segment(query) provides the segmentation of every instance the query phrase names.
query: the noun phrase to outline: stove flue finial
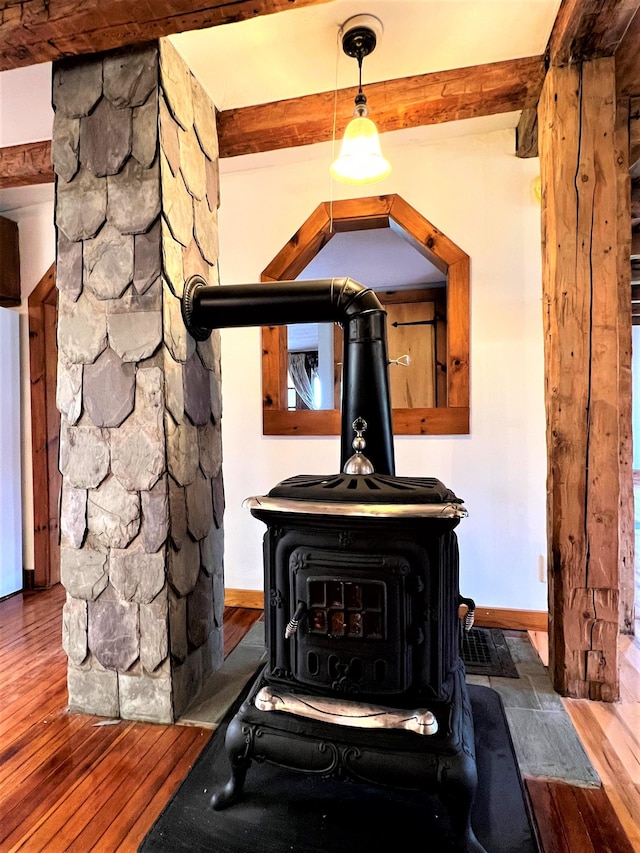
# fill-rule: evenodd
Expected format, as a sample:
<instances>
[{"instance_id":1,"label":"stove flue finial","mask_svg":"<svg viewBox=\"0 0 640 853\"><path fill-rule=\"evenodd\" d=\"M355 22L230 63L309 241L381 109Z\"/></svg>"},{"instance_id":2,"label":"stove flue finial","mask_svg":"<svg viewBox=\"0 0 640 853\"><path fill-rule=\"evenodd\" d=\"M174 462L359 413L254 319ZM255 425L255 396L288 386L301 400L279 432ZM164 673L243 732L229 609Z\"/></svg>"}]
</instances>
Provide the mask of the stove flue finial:
<instances>
[{"instance_id":1,"label":"stove flue finial","mask_svg":"<svg viewBox=\"0 0 640 853\"><path fill-rule=\"evenodd\" d=\"M356 434L353 440L352 446L355 452L346 462L343 469L343 473L350 474L370 474L374 473L374 467L368 458L364 456L362 452L366 446L366 441L363 435L367 428L367 423L362 417L358 417L352 422L352 427Z\"/></svg>"}]
</instances>

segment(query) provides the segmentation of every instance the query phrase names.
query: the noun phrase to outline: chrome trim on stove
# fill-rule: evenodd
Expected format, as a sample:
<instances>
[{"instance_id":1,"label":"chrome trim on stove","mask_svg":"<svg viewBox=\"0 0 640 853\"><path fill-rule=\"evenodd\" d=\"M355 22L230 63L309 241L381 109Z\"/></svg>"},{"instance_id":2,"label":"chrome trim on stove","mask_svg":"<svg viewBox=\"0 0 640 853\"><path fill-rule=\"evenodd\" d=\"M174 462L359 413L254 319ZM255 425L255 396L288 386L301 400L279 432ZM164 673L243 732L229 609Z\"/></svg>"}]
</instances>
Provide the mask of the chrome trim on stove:
<instances>
[{"instance_id":1,"label":"chrome trim on stove","mask_svg":"<svg viewBox=\"0 0 640 853\"><path fill-rule=\"evenodd\" d=\"M438 724L435 715L427 709L397 709L338 699L291 693L265 686L257 694L254 701L255 707L261 711L280 711L307 718L339 725L362 728L401 729L423 735L434 735L438 730Z\"/></svg>"},{"instance_id":2,"label":"chrome trim on stove","mask_svg":"<svg viewBox=\"0 0 640 853\"><path fill-rule=\"evenodd\" d=\"M455 503L433 504L389 504L309 501L261 496L255 496L244 499L242 506L247 509L274 512L331 516L345 516L399 518L417 517L438 518L467 518L468 512L464 505Z\"/></svg>"}]
</instances>

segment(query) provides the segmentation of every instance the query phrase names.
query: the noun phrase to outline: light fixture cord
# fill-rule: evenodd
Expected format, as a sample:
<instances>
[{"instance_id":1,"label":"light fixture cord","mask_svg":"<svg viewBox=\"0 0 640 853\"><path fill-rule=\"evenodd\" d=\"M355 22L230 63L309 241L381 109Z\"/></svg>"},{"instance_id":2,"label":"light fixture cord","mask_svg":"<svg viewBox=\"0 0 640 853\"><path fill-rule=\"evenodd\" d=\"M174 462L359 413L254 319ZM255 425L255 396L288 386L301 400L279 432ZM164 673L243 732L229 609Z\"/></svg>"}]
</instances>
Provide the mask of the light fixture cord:
<instances>
[{"instance_id":1,"label":"light fixture cord","mask_svg":"<svg viewBox=\"0 0 640 853\"><path fill-rule=\"evenodd\" d=\"M332 147L331 162L335 161L335 145L336 135L337 113L338 76L338 67L340 47L341 28L337 30L336 45L335 75L334 94L334 105L333 116L332 139ZM330 233L333 233L333 178L330 173Z\"/></svg>"}]
</instances>

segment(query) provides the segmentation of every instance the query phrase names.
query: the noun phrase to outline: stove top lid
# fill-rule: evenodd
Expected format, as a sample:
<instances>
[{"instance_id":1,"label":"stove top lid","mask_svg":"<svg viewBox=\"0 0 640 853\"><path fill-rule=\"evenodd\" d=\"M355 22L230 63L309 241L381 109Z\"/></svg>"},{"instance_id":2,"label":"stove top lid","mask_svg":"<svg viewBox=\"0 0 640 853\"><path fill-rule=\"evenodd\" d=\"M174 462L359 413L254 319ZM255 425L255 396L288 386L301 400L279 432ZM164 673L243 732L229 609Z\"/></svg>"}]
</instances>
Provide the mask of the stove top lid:
<instances>
[{"instance_id":1,"label":"stove top lid","mask_svg":"<svg viewBox=\"0 0 640 853\"><path fill-rule=\"evenodd\" d=\"M275 486L267 495L271 498L282 498L292 500L345 503L406 504L462 504L462 499L459 498L439 480L434 478L402 477L378 474L359 474L308 475L302 474L284 480Z\"/></svg>"}]
</instances>

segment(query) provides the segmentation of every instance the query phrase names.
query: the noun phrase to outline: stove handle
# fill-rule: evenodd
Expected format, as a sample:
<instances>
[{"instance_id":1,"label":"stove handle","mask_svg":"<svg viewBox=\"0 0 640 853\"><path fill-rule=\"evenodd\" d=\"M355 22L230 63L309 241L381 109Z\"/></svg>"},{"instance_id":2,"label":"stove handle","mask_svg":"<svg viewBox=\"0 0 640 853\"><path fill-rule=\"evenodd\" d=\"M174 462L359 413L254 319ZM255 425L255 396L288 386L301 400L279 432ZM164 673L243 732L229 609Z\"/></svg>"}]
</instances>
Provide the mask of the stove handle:
<instances>
[{"instance_id":1,"label":"stove handle","mask_svg":"<svg viewBox=\"0 0 640 853\"><path fill-rule=\"evenodd\" d=\"M475 602L473 599L459 595L459 601L460 611L464 607L467 611L461 617L464 630L467 634L473 626L475 618L475 611L476 607Z\"/></svg>"},{"instance_id":2,"label":"stove handle","mask_svg":"<svg viewBox=\"0 0 640 853\"><path fill-rule=\"evenodd\" d=\"M306 605L304 601L300 601L293 616L286 626L285 633L285 639L289 639L292 635L296 633L299 625L299 622L306 609Z\"/></svg>"}]
</instances>

